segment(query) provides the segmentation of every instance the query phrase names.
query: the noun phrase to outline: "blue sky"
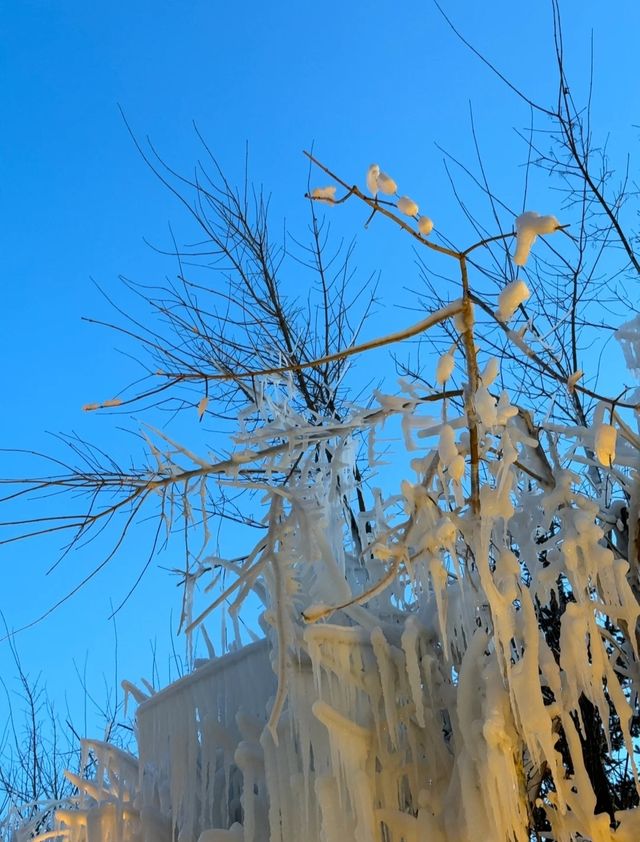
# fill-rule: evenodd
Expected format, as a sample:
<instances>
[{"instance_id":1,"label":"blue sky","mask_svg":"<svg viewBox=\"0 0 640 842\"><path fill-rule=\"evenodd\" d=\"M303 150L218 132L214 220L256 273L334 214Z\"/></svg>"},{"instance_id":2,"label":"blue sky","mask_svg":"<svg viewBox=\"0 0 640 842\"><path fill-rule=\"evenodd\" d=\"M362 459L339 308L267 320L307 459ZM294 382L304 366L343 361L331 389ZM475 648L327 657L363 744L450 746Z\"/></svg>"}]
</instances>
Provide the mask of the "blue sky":
<instances>
[{"instance_id":1,"label":"blue sky","mask_svg":"<svg viewBox=\"0 0 640 842\"><path fill-rule=\"evenodd\" d=\"M111 312L90 278L118 297L118 274L145 281L171 274L174 268L144 243L168 244L168 222L182 232L183 213L140 160L117 108L121 106L138 137L148 134L167 161L188 173L201 151L191 126L194 119L232 181L241 180L245 143L250 142L251 176L272 194L272 218L276 227L304 225L307 165L300 152L313 143L318 156L348 180L363 180L367 165L376 159L393 173L402 191L419 198L440 229L464 239L465 233L435 142L472 165L475 159L469 131L469 103L473 108L479 139L494 189L516 208L521 204L525 150L512 129L528 125L529 111L458 42L430 2L399 5L388 2L258 3L185 2L8 0L0 20L3 129L0 138L0 219L2 231L0 337L3 400L0 427L1 446L60 452L50 433L74 431L126 457L133 439L114 427L136 420L82 415L82 404L110 396L136 375L131 360L118 353L115 336L80 321L83 315L108 317ZM55 699L79 693L73 662L87 665L90 686L99 688L114 675L114 626L107 618L135 577L144 548L144 535L77 597L16 639L27 671L45 676ZM635 1L618 3L615 14L604 14L600 5L572 0L562 4L569 70L579 96L584 93L592 29L595 40L594 122L615 155L637 141L638 114L636 41L640 11ZM464 33L517 84L545 103L556 93L549 4L443 2ZM50 542L0 547L2 582L0 605L10 628L20 627L48 608L91 568L91 549L68 557L48 578L44 574L54 557ZM154 640L160 662L170 658L171 610L174 630L179 603L175 582L155 566L117 618L119 677L150 675ZM362 213L348 209L335 223L340 234L359 236L358 262L363 274L382 268L381 294L387 305L404 303L398 287L415 285L413 255L396 231L362 231ZM370 331L404 324L415 317L388 306ZM545 185L537 185L530 205L544 212L556 212ZM6 454L1 474L28 473L24 459ZM8 648L0 643L0 675L12 675Z\"/></svg>"}]
</instances>

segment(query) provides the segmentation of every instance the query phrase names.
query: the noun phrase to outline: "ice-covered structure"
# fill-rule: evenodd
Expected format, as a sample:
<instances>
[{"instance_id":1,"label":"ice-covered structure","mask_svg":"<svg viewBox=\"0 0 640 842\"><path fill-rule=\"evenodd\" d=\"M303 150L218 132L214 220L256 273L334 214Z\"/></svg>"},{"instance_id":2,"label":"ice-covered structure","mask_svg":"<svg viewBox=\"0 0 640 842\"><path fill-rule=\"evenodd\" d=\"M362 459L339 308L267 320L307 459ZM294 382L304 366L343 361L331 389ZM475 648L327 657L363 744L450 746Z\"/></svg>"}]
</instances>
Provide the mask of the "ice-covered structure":
<instances>
[{"instance_id":1,"label":"ice-covered structure","mask_svg":"<svg viewBox=\"0 0 640 842\"><path fill-rule=\"evenodd\" d=\"M546 838L560 841L631 842L640 838L640 809L609 812L600 808L586 740L595 721L612 750L627 758L628 785L636 788L637 696L640 685L637 627L639 614L636 533L624 532L619 503L595 499L581 490L578 475L559 456L558 447L585 446L587 467L603 471L638 506L638 435L621 422L616 452L605 466L593 454L595 430L565 428L546 454L522 412L481 384L477 401L480 451L488 476L480 488L479 516L469 509L465 478L450 469L457 456L470 457L465 418L449 410L445 419L421 413L429 398L378 396L379 408L356 411L340 428L304 425L283 393L266 386L258 411L265 412L265 426L291 431L291 447L273 454L272 471L296 464L290 483L267 494L269 529L236 572L236 590L251 584L263 597L266 639L212 661L140 704L137 712L139 753L137 761L105 744L88 744L99 760L95 779L76 781L80 794L74 805L58 810L56 827L39 839L102 842L354 842L529 842L533 810L547 822ZM348 502L357 485L353 472L353 429L374 429L398 416L414 458L415 481L404 481L400 494L353 510Z\"/></svg>"},{"instance_id":2,"label":"ice-covered structure","mask_svg":"<svg viewBox=\"0 0 640 842\"><path fill-rule=\"evenodd\" d=\"M495 389L499 363L491 359L479 373L470 297L467 292L402 335L414 335L445 319L466 360L460 389L445 391L455 372L454 346L439 361L432 387L405 383L402 395L376 394L377 406L350 406L344 416L301 410L294 376L253 378L232 454L216 463L173 445L167 453L156 447L157 469L134 477L132 495L176 493L185 512L197 512L206 532L207 482L223 482L263 494L265 532L242 559L206 561L184 578L193 583L219 568L232 580L191 625L226 600L234 613L250 591L262 598L265 639L212 661L138 706L138 759L102 743L85 743L98 762L91 780L73 779L80 795L57 810L55 825L38 839L72 842L393 842L529 842L534 837L555 842L632 842L640 837L640 791L636 758L640 728L639 577L640 439L632 406L621 414L618 400L602 401L584 425L535 424L530 411ZM393 423L404 444L407 472L391 496L365 484L358 463L359 448L369 471L378 467L377 434ZM518 219L517 263L523 265L537 236L557 230L556 218L527 213ZM495 316L503 324L526 298L526 286L518 280L502 293ZM602 757L616 759L616 788L631 794L622 810L602 779ZM639 360L637 320L619 334L632 366ZM373 164L369 190L392 194L397 187ZM522 334L508 333L516 348L535 359ZM32 825L16 827L13 842L30 839Z\"/></svg>"}]
</instances>

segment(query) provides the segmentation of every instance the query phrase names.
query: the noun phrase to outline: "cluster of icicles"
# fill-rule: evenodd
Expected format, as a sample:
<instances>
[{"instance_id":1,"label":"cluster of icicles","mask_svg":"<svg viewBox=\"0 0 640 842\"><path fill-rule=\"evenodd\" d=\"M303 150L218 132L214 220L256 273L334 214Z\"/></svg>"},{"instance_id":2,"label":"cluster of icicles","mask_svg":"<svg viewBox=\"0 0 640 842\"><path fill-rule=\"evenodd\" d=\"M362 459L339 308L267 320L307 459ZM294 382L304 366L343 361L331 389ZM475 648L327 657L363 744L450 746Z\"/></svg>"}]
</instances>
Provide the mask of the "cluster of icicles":
<instances>
[{"instance_id":1,"label":"cluster of icicles","mask_svg":"<svg viewBox=\"0 0 640 842\"><path fill-rule=\"evenodd\" d=\"M58 835L72 842L304 842L529 842L534 810L546 820L545 838L557 842L632 842L640 837L640 810L617 812L614 831L609 814L596 812L596 797L583 759L581 698L592 703L608 740L611 711L617 715L630 778L638 788L631 720L639 686L637 560L627 553L637 534L624 544L616 496L638 502L638 437L627 424L605 423L605 407L593 428L551 428L544 451L529 416L494 387L499 365L487 362L475 398L483 474L478 517L468 505L469 434L467 418L453 405L410 385L402 396L378 395L378 407L354 408L346 421L305 417L294 409L293 381L263 383L237 439L242 465L267 442L288 442L264 461L259 486L266 492L268 530L237 572L241 594L252 587L266 603L262 621L268 641L214 662L140 706L139 715L140 768L135 788L101 798L99 786L86 785L85 818L60 812ZM358 505L354 472L357 436L368 437L370 468L376 470L376 432L398 419L414 475L393 498L374 491L368 510ZM571 597L559 619L555 644L541 628L540 614L557 600L560 581ZM579 466L606 476L607 498L583 492ZM453 349L437 368L438 389L456 374ZM252 481L239 474L228 479L235 487ZM605 627L605 617L620 631L615 638ZM268 479L289 476L286 486ZM110 773L118 787L122 773Z\"/></svg>"},{"instance_id":2,"label":"cluster of icicles","mask_svg":"<svg viewBox=\"0 0 640 842\"><path fill-rule=\"evenodd\" d=\"M294 839L411 842L471 842L480 839L529 841L534 811L547 819L545 838L559 842L633 840L640 838L640 811L632 810L616 814L596 813L596 798L582 754L582 698L594 705L608 741L611 711L618 716L623 746L614 750L627 756L632 785L638 786L631 722L640 680L637 638L637 564L630 568L618 515L623 492L637 501L638 437L626 425L612 438L600 407L592 428L555 430L546 454L526 414L493 388L498 364L487 363L474 401L479 418L481 456L487 475L480 492L481 516L474 519L466 504L469 443L466 418L447 408L437 417L426 415L414 389L402 398L379 395L375 426L399 414L407 451L413 451L416 482L404 482L399 498L376 498L370 510L356 514L357 532L347 542L339 520L343 502L335 493L352 485L348 454L324 462L320 451L301 472L289 506L279 508L276 559L266 578L272 601L267 614L287 652L285 667L288 698L277 723L263 732L264 784L271 819L260 841L285 842ZM607 484L617 486L618 501L583 493L573 456L580 452L588 470L611 471ZM560 580L571 597L559 619L557 646L540 626L541 612L557 600ZM361 411L346 424L372 433L372 415ZM455 362L438 363L440 383L452 376ZM604 617L626 634L622 644L605 628Z\"/></svg>"}]
</instances>

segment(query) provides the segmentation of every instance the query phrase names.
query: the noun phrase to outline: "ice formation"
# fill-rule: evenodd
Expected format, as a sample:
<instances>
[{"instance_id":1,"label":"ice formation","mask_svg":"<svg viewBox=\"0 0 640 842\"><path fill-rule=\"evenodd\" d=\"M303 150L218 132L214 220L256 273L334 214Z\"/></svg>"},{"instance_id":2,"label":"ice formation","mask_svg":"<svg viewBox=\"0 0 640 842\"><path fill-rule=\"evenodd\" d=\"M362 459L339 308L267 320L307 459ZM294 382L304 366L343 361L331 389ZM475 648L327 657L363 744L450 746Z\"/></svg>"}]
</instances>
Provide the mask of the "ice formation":
<instances>
[{"instance_id":1,"label":"ice formation","mask_svg":"<svg viewBox=\"0 0 640 842\"><path fill-rule=\"evenodd\" d=\"M500 370L499 361L492 356L487 363L484 369L480 374L480 378L483 384L488 387L494 382L498 375Z\"/></svg>"},{"instance_id":2,"label":"ice formation","mask_svg":"<svg viewBox=\"0 0 640 842\"><path fill-rule=\"evenodd\" d=\"M51 838L76 842L340 842L476 842L480 839L528 842L532 808L545 813L549 840L607 842L636 839L640 820L637 810L616 813L617 831L610 829L610 816L598 813L581 743L586 704L606 724L614 714L620 734L618 751L627 753L631 786L637 785L630 701L640 687L637 644L633 633L623 645L612 638L611 627L635 629L640 614L629 563L604 536L622 526L617 508L604 511L582 491L576 474L548 463L529 417L511 404L507 395L490 392L498 364L489 361L474 396L481 456L488 477L480 490L481 516L471 516L464 476L469 453L467 418L443 406L441 419L424 415L415 391L400 398L380 395L378 409L357 408L341 423L312 424L294 412L287 393L292 383L263 384L255 410L263 415L264 425L239 432L238 447L244 465L277 431L290 445L268 457L267 470L291 472L290 483L268 495L268 531L237 576L264 596L267 639L207 663L187 678L148 698L139 697L137 762L106 746L98 746L99 768L93 780L76 779L81 796L59 812ZM415 463L417 474L386 500L379 493L344 522L345 508L357 490L352 465L355 433L371 434L394 415L417 433L424 452ZM629 490L637 480L637 454L631 470L615 472L616 461L631 453L627 432L601 422L594 429L564 428L564 440L595 450L601 468ZM544 608L562 595L567 601L556 628L544 629Z\"/></svg>"},{"instance_id":3,"label":"ice formation","mask_svg":"<svg viewBox=\"0 0 640 842\"><path fill-rule=\"evenodd\" d=\"M394 179L385 172L380 171L377 177L377 189L382 193L389 195L394 195L397 191L397 185Z\"/></svg>"},{"instance_id":4,"label":"ice formation","mask_svg":"<svg viewBox=\"0 0 640 842\"><path fill-rule=\"evenodd\" d=\"M549 215L543 216L533 211L527 211L517 217L515 222L516 232L516 250L513 258L515 265L524 266L529 258L530 251L538 236L555 232L561 226L555 216Z\"/></svg>"},{"instance_id":5,"label":"ice formation","mask_svg":"<svg viewBox=\"0 0 640 842\"><path fill-rule=\"evenodd\" d=\"M335 204L335 194L337 189L335 185L330 186L314 188L311 193L311 198L323 203L332 205Z\"/></svg>"},{"instance_id":6,"label":"ice formation","mask_svg":"<svg viewBox=\"0 0 640 842\"><path fill-rule=\"evenodd\" d=\"M633 319L625 323L617 330L615 335L623 350L628 368L634 373L637 378L640 378L640 315L636 315Z\"/></svg>"},{"instance_id":7,"label":"ice formation","mask_svg":"<svg viewBox=\"0 0 640 842\"><path fill-rule=\"evenodd\" d=\"M615 460L617 432L613 425L601 423L596 427L594 437L594 449L599 462L603 465L609 467Z\"/></svg>"},{"instance_id":8,"label":"ice formation","mask_svg":"<svg viewBox=\"0 0 640 842\"><path fill-rule=\"evenodd\" d=\"M427 236L433 231L434 225L432 219L424 215L419 218L418 223L418 228L420 232L423 236Z\"/></svg>"},{"instance_id":9,"label":"ice formation","mask_svg":"<svg viewBox=\"0 0 640 842\"><path fill-rule=\"evenodd\" d=\"M191 626L228 601L234 614L250 592L262 600L264 640L205 663L191 675L150 697L138 693L138 760L101 743L87 744L99 761L93 778L71 777L80 794L57 810L55 826L39 839L60 842L426 842L529 842L536 834L549 842L632 842L640 834L640 809L602 811L595 791L589 735L595 733L620 762L627 790L640 794L636 764L640 683L638 575L639 438L610 402L600 401L588 426L536 425L533 414L494 386L500 369L494 358L481 370L466 358L456 402L444 388L453 371L453 347L437 361L434 380L405 385L401 395L376 394L376 406L350 404L343 417L301 410L293 375L254 380L251 404L240 414L234 452L215 469L232 488L250 488L262 495L265 527L253 548L239 559L202 563L202 574L222 568L229 579ZM381 464L377 434L395 423L411 456L411 469L388 496L362 480L356 461L364 453L371 474ZM555 229L556 219L529 213L518 219L519 255L523 261L535 236ZM526 286L518 280L501 292L497 314L505 321L526 297ZM185 499L205 497L206 460L191 456L197 467L183 482ZM619 335L632 367L637 361L637 325L630 323ZM13 828L12 842L27 842L36 826L22 823ZM450 329L470 333L473 314L470 306ZM367 183L383 192L384 178L373 165Z\"/></svg>"},{"instance_id":10,"label":"ice formation","mask_svg":"<svg viewBox=\"0 0 640 842\"><path fill-rule=\"evenodd\" d=\"M403 196L398 199L397 206L400 212L408 216L413 217L417 215L419 211L419 208L416 202L407 196Z\"/></svg>"},{"instance_id":11,"label":"ice formation","mask_svg":"<svg viewBox=\"0 0 640 842\"><path fill-rule=\"evenodd\" d=\"M380 173L380 168L378 164L371 164L367 172L366 177L367 188L371 194L375 197L378 191L378 177Z\"/></svg>"},{"instance_id":12,"label":"ice formation","mask_svg":"<svg viewBox=\"0 0 640 842\"><path fill-rule=\"evenodd\" d=\"M380 170L380 166L375 163L368 168L366 176L366 182L368 191L375 197L380 192L389 195L394 195L397 191L397 184L388 174Z\"/></svg>"},{"instance_id":13,"label":"ice formation","mask_svg":"<svg viewBox=\"0 0 640 842\"><path fill-rule=\"evenodd\" d=\"M437 364L435 377L436 381L439 385L444 385L450 378L453 372L455 365L454 355L455 344L451 349L440 357Z\"/></svg>"},{"instance_id":14,"label":"ice formation","mask_svg":"<svg viewBox=\"0 0 640 842\"><path fill-rule=\"evenodd\" d=\"M498 305L496 312L496 317L502 321L506 322L511 318L519 306L530 297L530 292L524 281L520 280L515 280L505 286L499 294Z\"/></svg>"}]
</instances>

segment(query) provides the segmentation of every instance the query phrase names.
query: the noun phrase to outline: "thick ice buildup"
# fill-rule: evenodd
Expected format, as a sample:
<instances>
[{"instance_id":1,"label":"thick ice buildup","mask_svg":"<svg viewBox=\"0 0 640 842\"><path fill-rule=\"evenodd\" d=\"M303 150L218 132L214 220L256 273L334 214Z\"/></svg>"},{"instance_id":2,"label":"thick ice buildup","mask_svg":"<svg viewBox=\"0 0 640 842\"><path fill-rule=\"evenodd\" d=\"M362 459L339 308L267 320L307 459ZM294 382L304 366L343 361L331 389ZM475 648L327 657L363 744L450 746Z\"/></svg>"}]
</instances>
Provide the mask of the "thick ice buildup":
<instances>
[{"instance_id":1,"label":"thick ice buildup","mask_svg":"<svg viewBox=\"0 0 640 842\"><path fill-rule=\"evenodd\" d=\"M448 381L452 374L454 367L453 349L440 357L436 366L436 374L435 372L436 382L440 385L444 385Z\"/></svg>"},{"instance_id":2,"label":"thick ice buildup","mask_svg":"<svg viewBox=\"0 0 640 842\"><path fill-rule=\"evenodd\" d=\"M397 185L394 179L387 174L381 171L377 178L377 186L379 191L387 195L394 195L397 191Z\"/></svg>"},{"instance_id":3,"label":"thick ice buildup","mask_svg":"<svg viewBox=\"0 0 640 842\"><path fill-rule=\"evenodd\" d=\"M617 432L613 426L608 424L601 424L596 427L594 438L594 449L599 462L603 465L609 467L615 459Z\"/></svg>"},{"instance_id":4,"label":"thick ice buildup","mask_svg":"<svg viewBox=\"0 0 640 842\"><path fill-rule=\"evenodd\" d=\"M336 186L327 186L325 187L314 188L311 193L311 198L327 204L335 204L335 198Z\"/></svg>"},{"instance_id":5,"label":"thick ice buildup","mask_svg":"<svg viewBox=\"0 0 640 842\"><path fill-rule=\"evenodd\" d=\"M427 236L433 231L434 224L431 218L424 215L419 218L418 223L418 228L420 232L423 236Z\"/></svg>"},{"instance_id":6,"label":"thick ice buildup","mask_svg":"<svg viewBox=\"0 0 640 842\"><path fill-rule=\"evenodd\" d=\"M528 211L517 217L515 224L516 230L516 249L513 260L516 265L524 266L528 259L531 248L539 235L554 233L561 225L553 215L542 216L533 211Z\"/></svg>"},{"instance_id":7,"label":"thick ice buildup","mask_svg":"<svg viewBox=\"0 0 640 842\"><path fill-rule=\"evenodd\" d=\"M404 214L408 216L414 217L418 214L419 208L416 202L407 196L403 196L398 200L397 205L398 209Z\"/></svg>"},{"instance_id":8,"label":"thick ice buildup","mask_svg":"<svg viewBox=\"0 0 640 842\"><path fill-rule=\"evenodd\" d=\"M498 301L498 307L496 311L496 317L500 320L504 322L508 321L520 305L529 298L531 293L523 280L515 280L507 285L500 293Z\"/></svg>"},{"instance_id":9,"label":"thick ice buildup","mask_svg":"<svg viewBox=\"0 0 640 842\"><path fill-rule=\"evenodd\" d=\"M367 189L374 197L380 192L389 195L394 195L397 191L397 184L388 174L381 171L379 164L375 163L370 165L367 171L366 178Z\"/></svg>"},{"instance_id":10,"label":"thick ice buildup","mask_svg":"<svg viewBox=\"0 0 640 842\"><path fill-rule=\"evenodd\" d=\"M366 177L367 188L372 195L376 197L378 190L378 185L377 180L380 173L380 169L379 165L374 163L368 169Z\"/></svg>"}]
</instances>

